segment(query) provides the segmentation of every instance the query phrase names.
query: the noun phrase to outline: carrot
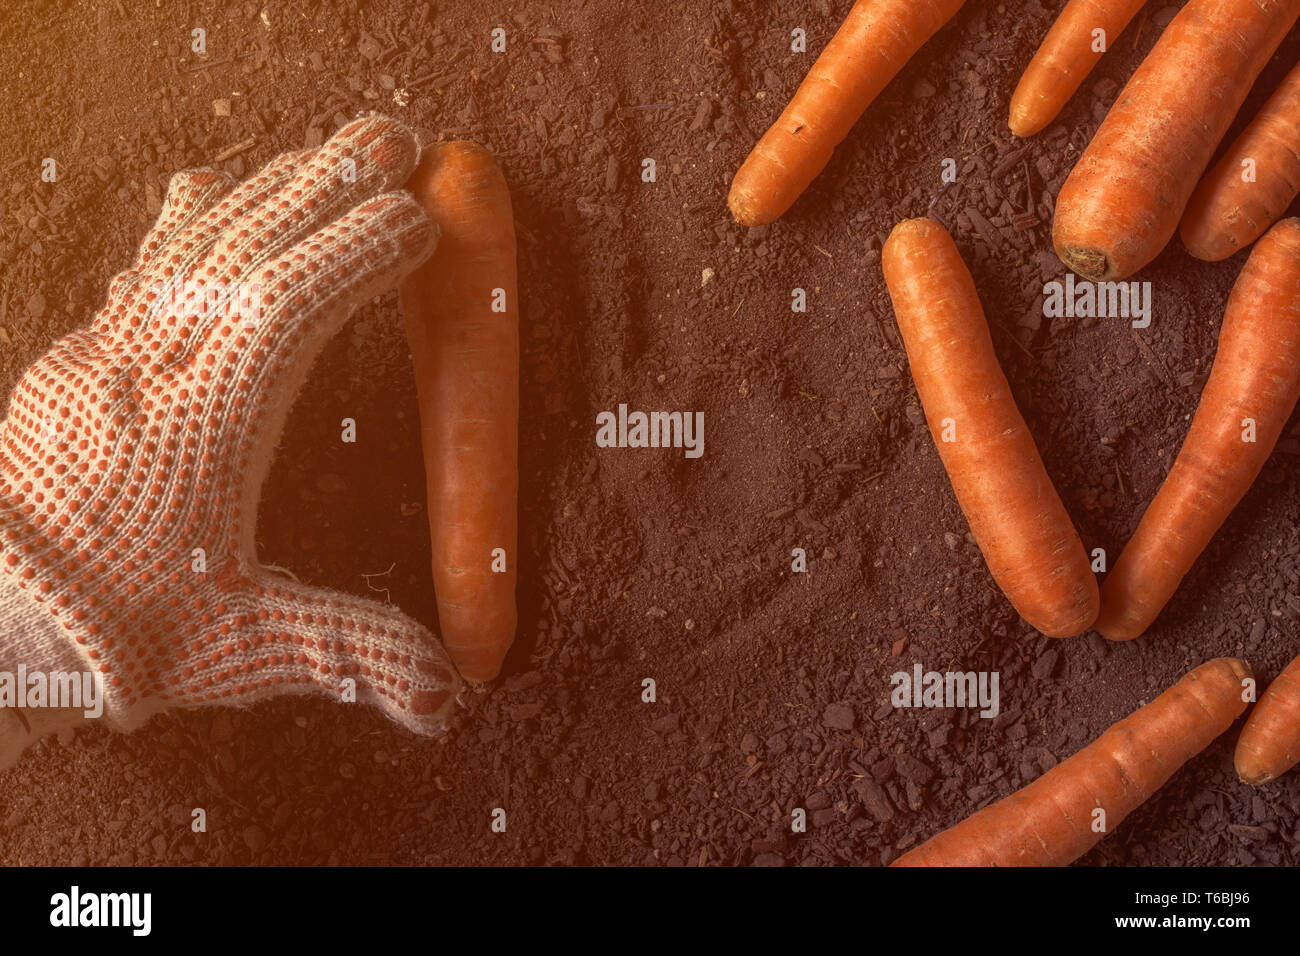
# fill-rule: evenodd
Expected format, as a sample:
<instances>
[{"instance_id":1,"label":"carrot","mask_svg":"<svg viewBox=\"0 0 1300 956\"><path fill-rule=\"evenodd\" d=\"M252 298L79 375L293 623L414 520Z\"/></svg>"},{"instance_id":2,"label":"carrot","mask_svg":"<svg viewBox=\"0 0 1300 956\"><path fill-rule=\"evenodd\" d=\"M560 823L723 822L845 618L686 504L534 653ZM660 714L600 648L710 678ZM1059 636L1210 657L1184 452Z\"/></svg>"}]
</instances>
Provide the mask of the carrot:
<instances>
[{"instance_id":1,"label":"carrot","mask_svg":"<svg viewBox=\"0 0 1300 956\"><path fill-rule=\"evenodd\" d=\"M882 266L913 376L929 426L957 498L996 582L1026 621L1048 636L1061 637L1080 633L1091 625L1098 611L1098 589L1081 542L1049 478L997 360L975 286L951 237L940 224L927 218L901 222L891 233L882 253Z\"/></svg>"},{"instance_id":2,"label":"carrot","mask_svg":"<svg viewBox=\"0 0 1300 956\"><path fill-rule=\"evenodd\" d=\"M416 372L427 486L427 501L439 622L443 643L464 679L480 682L494 679L516 634L516 603L519 377L519 336L515 231L507 183L489 152L472 142L453 142L427 148L408 186L441 231L435 254L401 285L400 301Z\"/></svg>"},{"instance_id":3,"label":"carrot","mask_svg":"<svg viewBox=\"0 0 1300 956\"><path fill-rule=\"evenodd\" d=\"M1217 658L1198 666L1156 699L1106 730L1098 739L1023 788L944 831L894 861L893 866L1065 866L1082 856L1118 825L1189 760L1230 727L1246 706L1242 682L1252 674L1246 662L1233 658Z\"/></svg>"},{"instance_id":4,"label":"carrot","mask_svg":"<svg viewBox=\"0 0 1300 956\"><path fill-rule=\"evenodd\" d=\"M1269 686L1249 716L1238 742L1234 757L1235 767L1240 779L1247 784L1258 785L1279 777L1300 762L1300 657L1296 657Z\"/></svg>"},{"instance_id":5,"label":"carrot","mask_svg":"<svg viewBox=\"0 0 1300 956\"><path fill-rule=\"evenodd\" d=\"M1190 0L1172 21L1122 91L1058 194L1052 236L1057 254L1070 269L1088 279L1102 282L1125 278L1155 258L1174 233L1196 183L1260 71L1300 13L1300 0Z\"/></svg>"},{"instance_id":6,"label":"carrot","mask_svg":"<svg viewBox=\"0 0 1300 956\"><path fill-rule=\"evenodd\" d=\"M1300 218L1279 222L1256 246L1237 279L1227 303L1214 362L1187 435L1168 476L1138 524L1138 528L1105 579L1101 589L1101 611L1094 628L1112 641L1136 638L1149 627L1225 519L1248 490L1270 454L1300 395Z\"/></svg>"},{"instance_id":7,"label":"carrot","mask_svg":"<svg viewBox=\"0 0 1300 956\"><path fill-rule=\"evenodd\" d=\"M1209 261L1223 260L1255 241L1285 211L1300 190L1300 66L1293 69L1221 159L1199 183L1189 203L1179 230L1184 246L1195 257ZM1247 164L1253 164L1253 177L1245 179Z\"/></svg>"},{"instance_id":8,"label":"carrot","mask_svg":"<svg viewBox=\"0 0 1300 956\"><path fill-rule=\"evenodd\" d=\"M1009 127L1017 137L1029 137L1042 130L1054 119L1099 61L1107 48L1122 32L1146 0L1070 0L1049 31L1027 67L1011 99ZM1097 50L1099 38L1104 46ZM1099 30L1103 32L1100 38L1095 34Z\"/></svg>"},{"instance_id":9,"label":"carrot","mask_svg":"<svg viewBox=\"0 0 1300 956\"><path fill-rule=\"evenodd\" d=\"M918 49L956 13L965 0L857 0L840 29L822 52L780 117L758 142L734 178L727 201L736 220L747 227L770 223L784 214L829 162L834 150L860 116Z\"/></svg>"}]
</instances>

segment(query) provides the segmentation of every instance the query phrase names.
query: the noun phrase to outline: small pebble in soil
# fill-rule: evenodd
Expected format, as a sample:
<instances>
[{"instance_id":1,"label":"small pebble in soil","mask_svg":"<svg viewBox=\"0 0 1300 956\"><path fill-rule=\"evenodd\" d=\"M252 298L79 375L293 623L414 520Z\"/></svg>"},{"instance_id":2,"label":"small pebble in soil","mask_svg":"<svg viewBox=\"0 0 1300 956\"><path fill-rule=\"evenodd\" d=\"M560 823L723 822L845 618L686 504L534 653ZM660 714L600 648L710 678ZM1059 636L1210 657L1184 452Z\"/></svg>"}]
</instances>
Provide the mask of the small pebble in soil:
<instances>
[{"instance_id":1,"label":"small pebble in soil","mask_svg":"<svg viewBox=\"0 0 1300 956\"><path fill-rule=\"evenodd\" d=\"M824 725L832 729L847 731L851 731L855 723L855 716L851 706L844 703L834 703L827 706L824 711L822 721Z\"/></svg>"},{"instance_id":2,"label":"small pebble in soil","mask_svg":"<svg viewBox=\"0 0 1300 956\"><path fill-rule=\"evenodd\" d=\"M805 808L811 811L821 810L830 807L832 802L829 794L825 791L819 790L811 793L805 801Z\"/></svg>"}]
</instances>

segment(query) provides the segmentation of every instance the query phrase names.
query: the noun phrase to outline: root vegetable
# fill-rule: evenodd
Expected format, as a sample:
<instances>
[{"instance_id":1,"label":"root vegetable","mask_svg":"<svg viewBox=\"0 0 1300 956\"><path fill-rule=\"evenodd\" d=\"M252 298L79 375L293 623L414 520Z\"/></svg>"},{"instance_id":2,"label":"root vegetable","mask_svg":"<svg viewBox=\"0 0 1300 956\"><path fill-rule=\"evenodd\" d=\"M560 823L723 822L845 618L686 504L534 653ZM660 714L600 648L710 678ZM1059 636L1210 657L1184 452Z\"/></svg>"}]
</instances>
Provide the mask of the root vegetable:
<instances>
[{"instance_id":1,"label":"root vegetable","mask_svg":"<svg viewBox=\"0 0 1300 956\"><path fill-rule=\"evenodd\" d=\"M1221 159L1197 185L1179 227L1183 244L1194 257L1209 261L1223 260L1256 241L1287 208L1300 190L1300 66L1293 69ZM1246 163L1251 166L1252 180L1243 178L1247 173Z\"/></svg>"},{"instance_id":2,"label":"root vegetable","mask_svg":"<svg viewBox=\"0 0 1300 956\"><path fill-rule=\"evenodd\" d=\"M1031 137L1052 122L1104 54L1104 49L1098 49L1098 30L1102 31L1100 38L1107 48L1122 32L1146 0L1070 0L1047 34L1025 71L1011 99L1009 125L1017 137Z\"/></svg>"},{"instance_id":3,"label":"root vegetable","mask_svg":"<svg viewBox=\"0 0 1300 956\"><path fill-rule=\"evenodd\" d=\"M1273 449L1300 395L1300 218L1279 222L1256 246L1234 285L1226 308L1212 369L1184 443L1164 483L1141 519L1136 532L1106 576L1101 589L1101 611L1094 628L1112 641L1136 638L1149 627L1229 514L1249 489Z\"/></svg>"},{"instance_id":4,"label":"root vegetable","mask_svg":"<svg viewBox=\"0 0 1300 956\"><path fill-rule=\"evenodd\" d=\"M442 232L436 253L403 283L399 296L417 378L438 617L443 643L462 676L477 683L495 678L516 631L519 350L516 250L512 208L507 184L490 153L472 142L453 142L428 148L408 186Z\"/></svg>"},{"instance_id":5,"label":"root vegetable","mask_svg":"<svg viewBox=\"0 0 1300 956\"><path fill-rule=\"evenodd\" d=\"M1251 712L1237 744L1234 761L1239 778L1247 784L1259 785L1281 776L1300 762L1300 657L1296 657L1268 687Z\"/></svg>"},{"instance_id":6,"label":"root vegetable","mask_svg":"<svg viewBox=\"0 0 1300 956\"><path fill-rule=\"evenodd\" d=\"M940 833L894 862L893 866L1065 866L1085 854L1157 790L1189 760L1230 727L1246 706L1242 682L1252 674L1244 660L1218 657L1199 666L1150 703L1109 728L1098 739L1027 786Z\"/></svg>"},{"instance_id":7,"label":"root vegetable","mask_svg":"<svg viewBox=\"0 0 1300 956\"><path fill-rule=\"evenodd\" d=\"M929 426L957 498L996 581L1024 619L1047 636L1059 637L1075 635L1090 627L1098 611L1098 589L1081 541L1048 475L997 360L975 286L952 239L940 224L927 218L902 222L894 229L883 250L882 266L914 379Z\"/></svg>"},{"instance_id":8,"label":"root vegetable","mask_svg":"<svg viewBox=\"0 0 1300 956\"><path fill-rule=\"evenodd\" d=\"M1262 68L1300 14L1300 0L1190 0L1164 31L1156 45L1128 82L1058 194L1052 237L1057 254L1070 269L1092 281L1108 281L1126 278L1154 259L1174 234L1192 191Z\"/></svg>"},{"instance_id":9,"label":"root vegetable","mask_svg":"<svg viewBox=\"0 0 1300 956\"><path fill-rule=\"evenodd\" d=\"M784 214L829 162L834 150L863 112L921 46L957 12L965 0L858 0L775 124L760 139L734 178L727 201L737 222L750 227L770 223Z\"/></svg>"}]
</instances>

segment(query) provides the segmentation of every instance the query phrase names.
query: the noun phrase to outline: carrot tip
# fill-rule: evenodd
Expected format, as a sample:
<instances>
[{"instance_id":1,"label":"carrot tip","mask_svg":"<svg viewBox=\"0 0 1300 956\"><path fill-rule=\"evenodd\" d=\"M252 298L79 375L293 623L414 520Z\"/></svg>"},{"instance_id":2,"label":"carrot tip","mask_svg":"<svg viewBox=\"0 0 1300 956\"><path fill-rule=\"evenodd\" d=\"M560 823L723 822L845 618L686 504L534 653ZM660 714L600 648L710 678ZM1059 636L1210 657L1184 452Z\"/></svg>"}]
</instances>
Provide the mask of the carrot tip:
<instances>
[{"instance_id":1,"label":"carrot tip","mask_svg":"<svg viewBox=\"0 0 1300 956\"><path fill-rule=\"evenodd\" d=\"M1217 242L1213 239L1207 239L1199 235L1194 235L1189 231L1180 231L1180 237L1187 252L1193 257L1201 261L1214 262L1221 261L1233 255L1237 250L1230 237L1224 237L1223 242Z\"/></svg>"},{"instance_id":2,"label":"carrot tip","mask_svg":"<svg viewBox=\"0 0 1300 956\"><path fill-rule=\"evenodd\" d=\"M1144 632L1145 628L1134 629L1132 622L1125 620L1122 614L1117 612L1113 602L1107 596L1105 587L1103 588L1101 606L1099 614L1092 624L1092 629L1108 640L1115 642L1127 642L1139 637Z\"/></svg>"},{"instance_id":3,"label":"carrot tip","mask_svg":"<svg viewBox=\"0 0 1300 956\"><path fill-rule=\"evenodd\" d=\"M728 204L734 218L738 223L747 227L754 227L767 224L772 218L764 218L761 213L750 208L747 195L733 189L728 196Z\"/></svg>"},{"instance_id":4,"label":"carrot tip","mask_svg":"<svg viewBox=\"0 0 1300 956\"><path fill-rule=\"evenodd\" d=\"M1028 138L1040 132L1046 124L1040 123L1028 118L1021 113L1013 111L1009 117L1008 126L1013 135L1022 139Z\"/></svg>"}]
</instances>

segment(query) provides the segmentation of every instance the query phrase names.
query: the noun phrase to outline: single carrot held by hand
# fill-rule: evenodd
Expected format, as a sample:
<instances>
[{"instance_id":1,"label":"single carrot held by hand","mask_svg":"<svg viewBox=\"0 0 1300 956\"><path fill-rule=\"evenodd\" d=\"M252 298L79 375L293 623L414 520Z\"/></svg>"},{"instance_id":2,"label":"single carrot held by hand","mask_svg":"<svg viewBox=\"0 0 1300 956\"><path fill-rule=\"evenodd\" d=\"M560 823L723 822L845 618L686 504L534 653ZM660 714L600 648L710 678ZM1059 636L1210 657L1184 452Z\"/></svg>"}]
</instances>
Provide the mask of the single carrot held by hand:
<instances>
[{"instance_id":1,"label":"single carrot held by hand","mask_svg":"<svg viewBox=\"0 0 1300 956\"><path fill-rule=\"evenodd\" d=\"M892 232L882 253L882 266L916 386L932 434L959 503L995 580L1024 619L1048 637L1072 636L1089 628L1098 613L1098 589L1082 544L1045 469L999 365L975 286L951 237L939 223L928 219L902 221Z\"/></svg>"},{"instance_id":2,"label":"single carrot held by hand","mask_svg":"<svg viewBox=\"0 0 1300 956\"><path fill-rule=\"evenodd\" d=\"M1175 17L1124 88L1058 194L1053 225L1053 242L1058 256L1070 269L1091 281L1110 281L1127 277L1154 259L1174 234L1194 187L1262 68L1300 14L1300 0L1190 0Z\"/></svg>"},{"instance_id":3,"label":"single carrot held by hand","mask_svg":"<svg viewBox=\"0 0 1300 956\"><path fill-rule=\"evenodd\" d=\"M1300 657L1296 657L1271 683L1251 712L1243 729L1234 754L1234 762L1239 778L1247 784L1258 785L1279 777L1300 762Z\"/></svg>"},{"instance_id":4,"label":"single carrot held by hand","mask_svg":"<svg viewBox=\"0 0 1300 956\"><path fill-rule=\"evenodd\" d=\"M1018 138L1032 136L1053 121L1106 51L1147 0L1070 0L1049 31L1027 67L1011 99L1009 127Z\"/></svg>"},{"instance_id":5,"label":"single carrot held by hand","mask_svg":"<svg viewBox=\"0 0 1300 956\"><path fill-rule=\"evenodd\" d=\"M944 831L894 861L893 866L1065 866L1085 854L1157 790L1189 760L1230 727L1246 706L1243 683L1251 674L1248 664L1236 658L1217 658L1199 666L1150 703L1110 727L1102 736L1028 785Z\"/></svg>"},{"instance_id":6,"label":"single carrot held by hand","mask_svg":"<svg viewBox=\"0 0 1300 956\"><path fill-rule=\"evenodd\" d=\"M1293 68L1244 131L1198 185L1183 216L1179 232L1185 247L1194 257L1209 261L1219 261L1254 243L1287 208L1300 190L1300 66Z\"/></svg>"},{"instance_id":7,"label":"single carrot held by hand","mask_svg":"<svg viewBox=\"0 0 1300 956\"><path fill-rule=\"evenodd\" d=\"M965 0L857 0L845 21L817 60L776 123L764 134L734 178L727 201L737 222L747 226L764 225L782 216L828 163L834 150L868 106L915 53L963 4Z\"/></svg>"},{"instance_id":8,"label":"single carrot held by hand","mask_svg":"<svg viewBox=\"0 0 1300 956\"><path fill-rule=\"evenodd\" d=\"M464 679L484 682L496 677L516 631L519 350L516 251L512 206L506 182L490 153L472 142L452 142L427 148L408 186L442 232L435 254L400 286L400 305L409 338L417 381L426 477L435 591L442 641Z\"/></svg>"},{"instance_id":9,"label":"single carrot held by hand","mask_svg":"<svg viewBox=\"0 0 1300 956\"><path fill-rule=\"evenodd\" d=\"M1101 590L1101 611L1094 628L1111 640L1129 640L1142 634L1152 623L1225 519L1250 487L1272 451L1300 395L1300 219L1290 218L1278 223L1256 246L1230 292L1213 365L1185 441L1164 483L1142 517L1137 530L1105 578Z\"/></svg>"}]
</instances>

